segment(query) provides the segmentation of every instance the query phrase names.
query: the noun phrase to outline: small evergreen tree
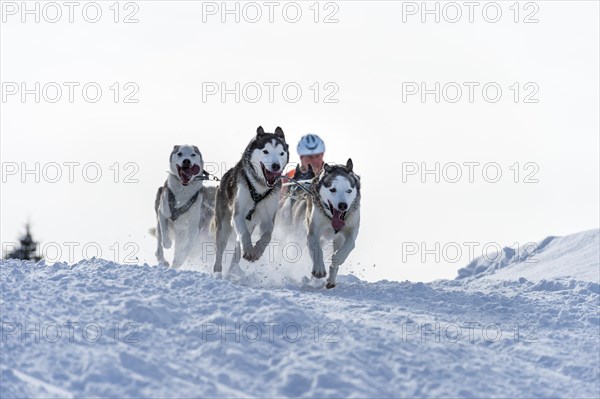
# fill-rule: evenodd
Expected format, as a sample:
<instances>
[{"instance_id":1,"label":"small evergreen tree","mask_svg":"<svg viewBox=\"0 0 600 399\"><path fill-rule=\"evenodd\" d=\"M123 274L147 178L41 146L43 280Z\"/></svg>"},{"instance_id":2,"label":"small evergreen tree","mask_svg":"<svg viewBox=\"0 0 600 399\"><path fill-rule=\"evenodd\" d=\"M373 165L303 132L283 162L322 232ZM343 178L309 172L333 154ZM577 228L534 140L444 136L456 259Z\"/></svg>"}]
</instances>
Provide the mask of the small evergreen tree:
<instances>
[{"instance_id":1,"label":"small evergreen tree","mask_svg":"<svg viewBox=\"0 0 600 399\"><path fill-rule=\"evenodd\" d=\"M26 224L26 232L20 239L20 247L11 252L5 255L5 259L12 259L29 260L38 261L42 260L42 257L35 254L36 250L37 250L38 242L34 241L31 234L29 224Z\"/></svg>"}]
</instances>

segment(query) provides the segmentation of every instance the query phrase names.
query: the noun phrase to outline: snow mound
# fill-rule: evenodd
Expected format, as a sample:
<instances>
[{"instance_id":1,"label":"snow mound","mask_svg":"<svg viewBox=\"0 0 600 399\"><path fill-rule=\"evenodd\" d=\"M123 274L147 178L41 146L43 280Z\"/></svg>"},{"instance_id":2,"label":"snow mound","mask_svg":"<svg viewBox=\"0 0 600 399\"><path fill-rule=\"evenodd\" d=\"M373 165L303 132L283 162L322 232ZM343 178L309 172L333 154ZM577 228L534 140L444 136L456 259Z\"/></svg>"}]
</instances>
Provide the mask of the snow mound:
<instances>
[{"instance_id":1,"label":"snow mound","mask_svg":"<svg viewBox=\"0 0 600 399\"><path fill-rule=\"evenodd\" d=\"M531 243L517 249L506 247L499 253L477 258L465 267L459 270L457 279L474 278L484 278L500 280L517 280L521 278L537 281L544 280L571 279L598 283L600 279L600 229L596 229L561 237L550 236L536 244Z\"/></svg>"},{"instance_id":2,"label":"snow mound","mask_svg":"<svg viewBox=\"0 0 600 399\"><path fill-rule=\"evenodd\" d=\"M163 267L122 265L95 258L75 264L11 261L0 261L0 298L2 333L0 356L0 398L45 397L154 397L384 397L598 397L600 393L600 320L598 316L600 294L599 283L570 278L499 280L476 278L425 283L379 281L371 284L352 276L339 276L339 286L331 290L290 280L279 286L252 286L252 278L220 279L198 271L168 269ZM589 259L588 234L573 241L585 255L564 241L544 246L578 274L576 261ZM560 256L560 248L570 253L565 257Z\"/></svg>"}]
</instances>

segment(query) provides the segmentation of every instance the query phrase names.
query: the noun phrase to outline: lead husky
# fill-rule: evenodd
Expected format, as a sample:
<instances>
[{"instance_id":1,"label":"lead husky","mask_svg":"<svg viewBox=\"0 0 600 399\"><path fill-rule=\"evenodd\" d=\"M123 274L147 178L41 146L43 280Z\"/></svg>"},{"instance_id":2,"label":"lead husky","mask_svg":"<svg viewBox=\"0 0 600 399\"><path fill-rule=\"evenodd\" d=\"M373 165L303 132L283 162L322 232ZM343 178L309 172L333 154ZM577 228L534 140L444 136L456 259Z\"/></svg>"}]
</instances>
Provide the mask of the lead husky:
<instances>
[{"instance_id":1,"label":"lead husky","mask_svg":"<svg viewBox=\"0 0 600 399\"><path fill-rule=\"evenodd\" d=\"M278 207L279 195L282 185L280 177L284 167L289 162L289 153L283 130L279 127L275 128L275 133L265 133L263 128L259 126L256 135L247 146L240 161L231 169L226 172L217 191L216 197L214 227L216 234L217 251L214 267L214 272L222 272L222 257L233 227L237 237L236 247L232 264L239 262L243 250L243 259L253 262L259 259L270 242L274 225L274 220ZM261 236L253 247L251 237L256 226L260 226Z\"/></svg>"},{"instance_id":2,"label":"lead husky","mask_svg":"<svg viewBox=\"0 0 600 399\"><path fill-rule=\"evenodd\" d=\"M207 179L201 154L197 146L185 145L175 145L170 156L170 168L169 175L164 185L158 189L155 201L155 210L157 217L157 226L156 230L157 244L156 256L159 263L168 264L164 257L163 247L169 249L172 245L171 235L175 235L175 244L174 257L172 265L177 268L182 265L188 256L194 244L198 244L201 231L207 235L208 225L214 211L214 202L216 187L203 187L203 180Z\"/></svg>"},{"instance_id":3,"label":"lead husky","mask_svg":"<svg viewBox=\"0 0 600 399\"><path fill-rule=\"evenodd\" d=\"M334 252L326 288L332 288L336 285L335 281L339 269L355 246L360 223L360 177L353 173L353 161L349 158L345 166L339 165L331 166L325 163L322 173L313 179L310 195L304 195L294 204L293 213L295 223L301 223L303 219L307 222L308 233L307 240L310 256L313 263L312 275L317 278L322 278L327 275L325 267L321 245L321 240L333 241Z\"/></svg>"}]
</instances>

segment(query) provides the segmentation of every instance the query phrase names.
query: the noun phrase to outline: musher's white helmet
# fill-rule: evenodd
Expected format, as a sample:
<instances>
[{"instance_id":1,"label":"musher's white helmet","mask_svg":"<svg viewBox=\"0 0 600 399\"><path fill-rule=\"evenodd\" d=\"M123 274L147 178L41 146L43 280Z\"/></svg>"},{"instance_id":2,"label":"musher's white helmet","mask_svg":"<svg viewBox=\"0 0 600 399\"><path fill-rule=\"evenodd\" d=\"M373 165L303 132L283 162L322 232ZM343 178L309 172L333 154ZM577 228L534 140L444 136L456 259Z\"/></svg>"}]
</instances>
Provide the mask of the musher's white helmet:
<instances>
[{"instance_id":1,"label":"musher's white helmet","mask_svg":"<svg viewBox=\"0 0 600 399\"><path fill-rule=\"evenodd\" d=\"M299 156L311 155L323 153L325 152L325 145L322 139L318 136L314 134L307 134L301 138L298 144L297 149Z\"/></svg>"}]
</instances>

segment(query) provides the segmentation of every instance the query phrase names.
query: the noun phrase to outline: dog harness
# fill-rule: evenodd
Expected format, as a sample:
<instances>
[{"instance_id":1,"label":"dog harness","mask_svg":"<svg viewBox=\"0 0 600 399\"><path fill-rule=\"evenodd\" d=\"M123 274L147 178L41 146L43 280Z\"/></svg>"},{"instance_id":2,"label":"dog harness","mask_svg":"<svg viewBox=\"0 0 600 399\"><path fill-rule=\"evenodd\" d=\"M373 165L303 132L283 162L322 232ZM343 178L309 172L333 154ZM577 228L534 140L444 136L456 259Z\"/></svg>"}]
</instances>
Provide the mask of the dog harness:
<instances>
[{"instance_id":1,"label":"dog harness","mask_svg":"<svg viewBox=\"0 0 600 399\"><path fill-rule=\"evenodd\" d=\"M259 194L251 183L246 173L243 173L250 192L250 194L254 202L254 207L247 213L246 220L250 221L254 212L255 212L257 204L270 195L274 188L273 187L263 194Z\"/></svg>"},{"instance_id":2,"label":"dog harness","mask_svg":"<svg viewBox=\"0 0 600 399\"><path fill-rule=\"evenodd\" d=\"M171 215L170 219L174 222L182 215L186 212L193 206L197 199L202 188L197 191L194 196L191 197L185 204L178 208L175 207L176 200L175 196L168 186L164 186L168 191L168 202Z\"/></svg>"},{"instance_id":3,"label":"dog harness","mask_svg":"<svg viewBox=\"0 0 600 399\"><path fill-rule=\"evenodd\" d=\"M298 164L295 170L288 172L286 178L291 181L296 182L302 180L311 180L316 176L311 167L305 172L300 171L300 165ZM296 185L291 187L289 191L290 203L292 207L297 200L297 191L301 188L305 189L307 186L301 186L300 183L296 183Z\"/></svg>"},{"instance_id":4,"label":"dog harness","mask_svg":"<svg viewBox=\"0 0 600 399\"><path fill-rule=\"evenodd\" d=\"M168 200L169 208L171 215L170 220L175 221L183 214L189 210L193 206L197 199L202 188L199 189L185 204L178 208L175 207L176 199L174 194L167 185L167 181L162 188L168 190ZM192 181L204 180L208 180L221 181L217 176L211 174L205 170L203 170L201 175L195 176ZM179 179L179 176L169 171L167 172Z\"/></svg>"}]
</instances>

